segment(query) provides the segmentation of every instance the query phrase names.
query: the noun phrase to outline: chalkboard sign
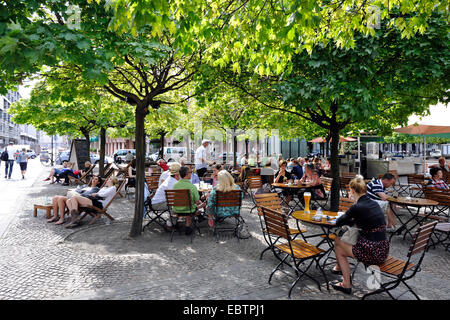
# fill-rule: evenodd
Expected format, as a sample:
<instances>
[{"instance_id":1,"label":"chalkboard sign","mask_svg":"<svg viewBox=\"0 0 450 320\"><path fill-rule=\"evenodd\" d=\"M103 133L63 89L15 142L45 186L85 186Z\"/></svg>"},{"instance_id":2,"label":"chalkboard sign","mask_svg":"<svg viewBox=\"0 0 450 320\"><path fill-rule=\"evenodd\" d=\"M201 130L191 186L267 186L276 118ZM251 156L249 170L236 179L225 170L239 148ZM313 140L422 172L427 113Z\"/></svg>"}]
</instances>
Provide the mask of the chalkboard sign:
<instances>
[{"instance_id":1,"label":"chalkboard sign","mask_svg":"<svg viewBox=\"0 0 450 320\"><path fill-rule=\"evenodd\" d=\"M86 161L90 161L90 156L86 140L82 139L73 139L72 142L71 148L70 150L69 161L75 163L74 168L74 170L80 170L80 168L84 168L84 164Z\"/></svg>"}]
</instances>

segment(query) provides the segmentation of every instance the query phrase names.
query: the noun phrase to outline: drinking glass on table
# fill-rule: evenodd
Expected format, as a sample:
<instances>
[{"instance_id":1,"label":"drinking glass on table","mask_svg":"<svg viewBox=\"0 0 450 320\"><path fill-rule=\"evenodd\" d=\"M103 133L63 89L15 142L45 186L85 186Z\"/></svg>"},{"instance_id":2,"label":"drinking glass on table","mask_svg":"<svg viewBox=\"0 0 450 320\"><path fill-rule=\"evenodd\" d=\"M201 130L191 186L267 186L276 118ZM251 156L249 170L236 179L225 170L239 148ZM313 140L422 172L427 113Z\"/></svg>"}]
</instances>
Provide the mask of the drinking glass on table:
<instances>
[{"instance_id":1,"label":"drinking glass on table","mask_svg":"<svg viewBox=\"0 0 450 320\"><path fill-rule=\"evenodd\" d=\"M305 207L304 212L306 213L310 213L310 205L311 193L309 192L305 192L304 195L304 199Z\"/></svg>"}]
</instances>

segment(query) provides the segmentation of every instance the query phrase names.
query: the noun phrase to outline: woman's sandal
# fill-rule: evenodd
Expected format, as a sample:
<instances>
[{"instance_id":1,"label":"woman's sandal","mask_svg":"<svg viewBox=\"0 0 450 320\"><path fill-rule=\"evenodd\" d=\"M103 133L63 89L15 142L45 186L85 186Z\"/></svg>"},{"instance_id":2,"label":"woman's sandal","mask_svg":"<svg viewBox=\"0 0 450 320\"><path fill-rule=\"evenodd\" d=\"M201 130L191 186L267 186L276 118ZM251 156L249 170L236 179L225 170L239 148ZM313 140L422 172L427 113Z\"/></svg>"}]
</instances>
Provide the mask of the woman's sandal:
<instances>
[{"instance_id":1,"label":"woman's sandal","mask_svg":"<svg viewBox=\"0 0 450 320\"><path fill-rule=\"evenodd\" d=\"M342 271L340 270L336 270L333 268L332 267L331 272L332 274L341 275L342 275Z\"/></svg>"},{"instance_id":2,"label":"woman's sandal","mask_svg":"<svg viewBox=\"0 0 450 320\"><path fill-rule=\"evenodd\" d=\"M47 223L52 223L57 221L61 218L59 216L57 217L52 218L48 220L47 219Z\"/></svg>"},{"instance_id":3,"label":"woman's sandal","mask_svg":"<svg viewBox=\"0 0 450 320\"><path fill-rule=\"evenodd\" d=\"M332 286L335 290L340 291L346 294L351 294L352 289L351 287L349 288L342 287L342 282L337 282L339 283L331 283Z\"/></svg>"}]
</instances>

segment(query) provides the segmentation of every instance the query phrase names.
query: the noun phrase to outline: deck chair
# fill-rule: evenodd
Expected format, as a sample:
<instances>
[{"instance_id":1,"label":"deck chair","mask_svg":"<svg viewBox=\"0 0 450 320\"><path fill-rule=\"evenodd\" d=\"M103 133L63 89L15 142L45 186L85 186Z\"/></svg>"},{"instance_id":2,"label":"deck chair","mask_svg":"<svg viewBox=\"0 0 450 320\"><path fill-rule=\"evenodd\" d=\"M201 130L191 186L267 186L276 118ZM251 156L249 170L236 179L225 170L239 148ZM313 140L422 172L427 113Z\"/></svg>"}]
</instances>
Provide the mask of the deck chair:
<instances>
[{"instance_id":1,"label":"deck chair","mask_svg":"<svg viewBox=\"0 0 450 320\"><path fill-rule=\"evenodd\" d=\"M242 190L234 190L227 192L222 192L216 191L215 205L214 208L216 210L215 215L214 227L213 232L216 238L216 244L219 240L219 232L228 232L232 231L234 236L239 240L239 230L245 223L244 219L242 218L240 214L231 216L221 217L217 215L217 210L222 207L239 207L239 213L242 205L243 194ZM226 219L228 219L231 218L235 220L235 224L234 227L225 227L219 228L220 224L224 223Z\"/></svg>"},{"instance_id":2,"label":"deck chair","mask_svg":"<svg viewBox=\"0 0 450 320\"><path fill-rule=\"evenodd\" d=\"M291 285L288 295L290 300L292 290L302 277L306 276L316 283L321 291L321 286L318 280L307 273L314 262L320 270L326 282L327 289L329 289L328 281L325 273L319 262L324 253L324 251L300 239L293 239L290 234L286 215L277 212L267 207L261 206L269 240L271 244L271 249L276 259L280 261L270 275L269 280L269 285L274 274L279 271L289 274L283 270L282 266L289 266L295 273L295 280ZM279 242L280 239L287 240L283 243ZM302 268L305 263L308 263L306 267Z\"/></svg>"},{"instance_id":3,"label":"deck chair","mask_svg":"<svg viewBox=\"0 0 450 320\"><path fill-rule=\"evenodd\" d=\"M271 249L271 242L269 241L261 207L263 206L278 212L278 214L282 214L282 201L277 193L265 193L261 194L255 194L255 200L257 207L257 212L259 219L264 239L268 246L261 252L260 256L260 260L261 260L265 252ZM294 240L300 233L303 233L307 231L305 228L300 229L302 230L289 228L289 233Z\"/></svg>"},{"instance_id":4,"label":"deck chair","mask_svg":"<svg viewBox=\"0 0 450 320\"><path fill-rule=\"evenodd\" d=\"M87 215L91 215L93 218L90 220L89 225L90 225L94 223L103 215L105 216L113 222L114 218L106 212L108 208L120 192L126 182L126 180L122 180L124 181L121 181L117 189L115 194L112 198L106 205L103 209L100 209L94 206L84 207L80 207L79 210L81 216L79 221L83 220Z\"/></svg>"},{"instance_id":5,"label":"deck chair","mask_svg":"<svg viewBox=\"0 0 450 320\"><path fill-rule=\"evenodd\" d=\"M184 217L187 215L178 215L176 212L175 207L189 207L191 211L188 215L192 217L192 223L194 230L191 235L191 243L193 242L193 238L196 230L201 234L198 224L198 216L200 215L200 211L196 209L198 208L192 209L191 206L192 204L190 190L188 189L179 189L175 190L165 190L166 199L169 210L169 217L171 221L173 226L176 226L177 219L180 217ZM173 236L176 228L174 227L171 233L171 243L173 240Z\"/></svg>"},{"instance_id":6,"label":"deck chair","mask_svg":"<svg viewBox=\"0 0 450 320\"><path fill-rule=\"evenodd\" d=\"M118 177L121 175L128 176L128 170L132 163L131 160L127 165L121 168L119 166L117 176Z\"/></svg>"},{"instance_id":7,"label":"deck chair","mask_svg":"<svg viewBox=\"0 0 450 320\"><path fill-rule=\"evenodd\" d=\"M431 236L436 226L437 222L431 222L431 223L418 227L407 254L407 259L404 260L389 256L384 263L378 266L381 275L391 280L384 282L379 281L380 288L372 292L366 294L361 298L364 300L369 296L385 292L394 300L396 300L406 292L411 292L418 301L420 298L406 282L407 281L412 278L420 271L420 267L428 247ZM390 292L402 283L409 289L396 298ZM358 265L358 263L353 271L352 278ZM366 268L369 267L365 265Z\"/></svg>"},{"instance_id":8,"label":"deck chair","mask_svg":"<svg viewBox=\"0 0 450 320\"><path fill-rule=\"evenodd\" d=\"M150 194L147 198L144 203L145 211L145 217L149 219L149 220L143 228L143 232L147 227L153 223L156 223L165 229L166 223L166 219L162 216L166 213L169 213L169 210L155 210L152 206L151 201L158 187L159 177L157 176L146 176L146 183L149 190Z\"/></svg>"},{"instance_id":9,"label":"deck chair","mask_svg":"<svg viewBox=\"0 0 450 320\"><path fill-rule=\"evenodd\" d=\"M88 182L88 178L93 172L94 167L95 169L96 164L94 164L90 166L90 168L81 175L80 178L77 178L73 176L69 176L69 183L72 184L87 184Z\"/></svg>"}]
</instances>

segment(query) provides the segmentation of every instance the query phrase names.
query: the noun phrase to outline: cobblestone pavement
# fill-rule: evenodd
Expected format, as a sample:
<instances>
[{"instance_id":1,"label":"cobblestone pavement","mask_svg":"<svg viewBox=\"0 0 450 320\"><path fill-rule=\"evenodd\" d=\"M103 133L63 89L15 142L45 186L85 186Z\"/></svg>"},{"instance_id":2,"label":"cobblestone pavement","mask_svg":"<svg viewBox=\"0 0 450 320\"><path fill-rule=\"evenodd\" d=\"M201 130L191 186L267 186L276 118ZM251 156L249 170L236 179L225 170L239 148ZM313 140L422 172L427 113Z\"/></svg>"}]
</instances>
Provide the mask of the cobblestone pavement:
<instances>
[{"instance_id":1,"label":"cobblestone pavement","mask_svg":"<svg viewBox=\"0 0 450 320\"><path fill-rule=\"evenodd\" d=\"M66 229L62 226L47 223L42 212L38 213L38 217L33 217L33 204L44 203L45 198L66 193L67 187L52 185L42 181L51 169L45 167L33 183L24 187L16 186L20 203L6 229L0 236L0 299L117 299L130 300L153 299L170 299L287 300L287 295L292 279L279 271L268 285L268 276L277 263L271 252L266 252L262 260L258 257L265 246L256 212L250 213L251 203L245 198L242 214L249 227L252 237L239 241L231 236L222 235L218 244L204 221L201 226L202 235L196 235L191 245L188 236L176 234L170 243L170 235L157 226L148 227L139 238L132 239L128 237L134 209L133 201L118 197L107 210L116 219L109 225L104 217L92 226L83 225L75 229ZM448 299L450 254L440 247L427 251L421 270L409 283L423 299ZM323 284L320 291L316 284L308 279L302 279L293 290L292 299L311 300L340 300L359 299L364 293L369 292L368 285L369 276L360 265L355 276L353 294L349 296L333 290L327 291L323 277L317 269L312 268L312 273ZM391 255L404 259L411 240L395 236L391 243ZM340 278L327 271L328 281ZM371 299L389 299L388 295L377 295ZM401 299L413 299L412 294L406 293ZM308 230L315 231L314 227L307 226ZM399 291L394 293L404 292L403 286Z\"/></svg>"}]
</instances>

